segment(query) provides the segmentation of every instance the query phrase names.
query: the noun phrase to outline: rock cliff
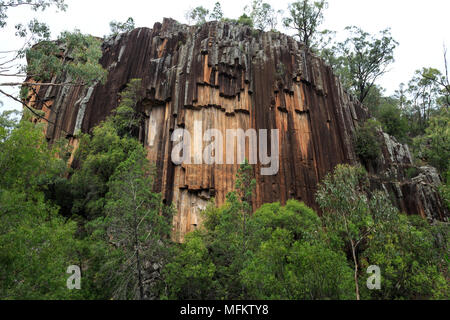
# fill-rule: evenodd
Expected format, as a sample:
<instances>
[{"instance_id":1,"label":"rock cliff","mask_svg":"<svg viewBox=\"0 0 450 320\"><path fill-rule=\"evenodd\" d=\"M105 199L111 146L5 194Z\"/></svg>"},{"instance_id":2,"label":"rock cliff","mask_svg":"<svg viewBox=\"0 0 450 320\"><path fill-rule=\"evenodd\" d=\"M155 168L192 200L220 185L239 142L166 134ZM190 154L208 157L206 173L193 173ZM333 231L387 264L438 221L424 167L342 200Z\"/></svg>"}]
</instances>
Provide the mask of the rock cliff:
<instances>
[{"instance_id":1,"label":"rock cliff","mask_svg":"<svg viewBox=\"0 0 450 320\"><path fill-rule=\"evenodd\" d=\"M218 205L224 203L226 195L232 189L239 164L174 164L170 156L175 143L171 141L171 134L180 127L194 133L194 122L201 121L202 131L214 128L225 134L226 129L279 129L279 172L275 175L261 175L261 162L253 167L257 185L253 203L256 208L264 203L297 199L317 209L314 199L317 184L339 163L354 163L358 161L353 148L352 137L356 126L369 117L367 109L345 91L331 69L319 58L306 52L300 43L286 35L274 32L257 32L245 26L221 22L212 22L197 26L187 26L165 18L163 23L156 23L153 28L139 28L104 42L101 63L109 72L107 83L87 87L41 87L29 102L33 107L43 110L50 121L45 132L50 141L66 136L76 146L76 132L88 132L118 106L120 93L131 79L140 78L147 94L138 107L146 116L138 137L148 150L148 158L156 163L157 171L156 191L161 192L168 203L174 203L178 212L174 219L174 229L179 239L202 223L200 213L212 196ZM407 146L400 144L383 132L379 132L383 147L383 156L379 167L369 169L373 186L387 191L400 209L409 214L418 214L429 219L447 220L448 214L436 190L441 178L433 168L420 168L418 176L409 180L406 171L413 163ZM246 153L248 158L249 147L247 142ZM71 79L54 79L63 82Z\"/></svg>"}]
</instances>

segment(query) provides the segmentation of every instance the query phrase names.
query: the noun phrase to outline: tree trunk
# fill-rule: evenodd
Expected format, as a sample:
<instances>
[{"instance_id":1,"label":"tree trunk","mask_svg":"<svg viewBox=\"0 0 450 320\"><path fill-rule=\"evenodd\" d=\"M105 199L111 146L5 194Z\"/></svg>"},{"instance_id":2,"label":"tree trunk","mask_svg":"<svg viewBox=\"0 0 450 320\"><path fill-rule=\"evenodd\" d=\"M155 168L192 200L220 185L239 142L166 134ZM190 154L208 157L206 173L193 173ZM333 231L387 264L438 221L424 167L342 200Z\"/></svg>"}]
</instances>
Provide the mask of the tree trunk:
<instances>
[{"instance_id":1,"label":"tree trunk","mask_svg":"<svg viewBox=\"0 0 450 320\"><path fill-rule=\"evenodd\" d=\"M355 248L353 240L351 240L351 246L354 263L354 274L355 286L356 296L356 300L360 300L359 288L358 281L358 264L356 256L356 248Z\"/></svg>"},{"instance_id":2,"label":"tree trunk","mask_svg":"<svg viewBox=\"0 0 450 320\"><path fill-rule=\"evenodd\" d=\"M141 266L139 253L137 227L137 223L136 214L135 216L135 224L134 228L135 228L134 232L135 238L135 247L136 259L138 275L138 283L140 296L140 300L144 300L144 292L142 278Z\"/></svg>"}]
</instances>

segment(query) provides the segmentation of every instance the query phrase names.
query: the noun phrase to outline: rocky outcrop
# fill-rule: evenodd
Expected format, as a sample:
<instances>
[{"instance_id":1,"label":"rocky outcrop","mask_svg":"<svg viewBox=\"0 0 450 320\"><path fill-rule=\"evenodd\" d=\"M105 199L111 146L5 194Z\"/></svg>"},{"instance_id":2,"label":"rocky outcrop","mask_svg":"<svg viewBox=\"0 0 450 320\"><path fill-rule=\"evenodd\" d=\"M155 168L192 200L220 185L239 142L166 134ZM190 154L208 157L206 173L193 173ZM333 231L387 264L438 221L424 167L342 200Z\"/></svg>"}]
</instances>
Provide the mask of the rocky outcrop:
<instances>
[{"instance_id":1,"label":"rocky outcrop","mask_svg":"<svg viewBox=\"0 0 450 320\"><path fill-rule=\"evenodd\" d=\"M427 166L419 167L415 167L408 146L397 142L395 138L380 131L379 133L382 144L382 155L375 170L370 168L372 187L384 190L389 194L392 201L401 211L410 214L420 215L431 222L435 220L442 221L448 221L448 213L442 200L437 191L442 182L439 173L435 168Z\"/></svg>"},{"instance_id":2,"label":"rocky outcrop","mask_svg":"<svg viewBox=\"0 0 450 320\"><path fill-rule=\"evenodd\" d=\"M260 162L253 167L257 183L253 204L255 208L265 203L298 199L317 209L314 199L317 184L339 163L357 163L352 143L352 137L356 126L368 117L368 111L355 99L344 91L338 79L322 60L306 52L300 43L288 36L277 32L257 32L245 26L222 22L212 22L197 26L187 26L165 18L163 23L156 23L152 29L140 28L106 41L103 45L102 65L109 71L108 82L90 87L41 87L32 101L33 107L44 110L50 123L45 134L50 141L66 136L76 144L76 131L88 132L118 106L119 94L132 78L140 78L147 94L139 105L146 118L138 137L148 150L148 158L156 163L157 171L156 191L162 192L165 201L174 203L178 211L174 219L174 230L180 239L202 222L200 213L212 196L220 206L225 200L226 194L232 189L239 164L176 164L170 159L174 144L170 138L175 129L184 128L193 134L195 123L200 121L202 131L214 128L225 134L227 129L279 129L279 172L275 175L262 175ZM383 163L372 174L374 183L390 192L401 210L433 219L445 220L448 214L443 207L435 188L439 178L432 169L422 168L416 178L408 181L405 170L413 164L408 148L381 132L383 142ZM193 157L198 157L197 150L192 149ZM249 157L248 142L245 155Z\"/></svg>"}]
</instances>

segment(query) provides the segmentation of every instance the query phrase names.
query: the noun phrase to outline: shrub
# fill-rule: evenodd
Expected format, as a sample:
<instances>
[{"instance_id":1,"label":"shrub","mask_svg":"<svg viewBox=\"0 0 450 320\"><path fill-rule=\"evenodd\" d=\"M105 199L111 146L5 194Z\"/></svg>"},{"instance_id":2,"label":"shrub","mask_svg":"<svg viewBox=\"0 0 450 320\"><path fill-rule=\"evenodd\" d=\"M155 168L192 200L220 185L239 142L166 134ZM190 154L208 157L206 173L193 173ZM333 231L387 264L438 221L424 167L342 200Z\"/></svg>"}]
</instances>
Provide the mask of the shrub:
<instances>
[{"instance_id":1,"label":"shrub","mask_svg":"<svg viewBox=\"0 0 450 320\"><path fill-rule=\"evenodd\" d=\"M253 28L253 22L251 18L244 13L243 15L238 18L237 22L240 24L246 25Z\"/></svg>"},{"instance_id":2,"label":"shrub","mask_svg":"<svg viewBox=\"0 0 450 320\"><path fill-rule=\"evenodd\" d=\"M417 168L415 167L411 167L406 170L406 176L409 180L410 179L417 177L419 174L419 172Z\"/></svg>"},{"instance_id":3,"label":"shrub","mask_svg":"<svg viewBox=\"0 0 450 320\"><path fill-rule=\"evenodd\" d=\"M381 146L379 140L377 136L377 131L380 125L379 123L373 120L369 120L356 130L354 137L354 142L355 152L358 157L366 164L373 163L377 161L381 155Z\"/></svg>"}]
</instances>

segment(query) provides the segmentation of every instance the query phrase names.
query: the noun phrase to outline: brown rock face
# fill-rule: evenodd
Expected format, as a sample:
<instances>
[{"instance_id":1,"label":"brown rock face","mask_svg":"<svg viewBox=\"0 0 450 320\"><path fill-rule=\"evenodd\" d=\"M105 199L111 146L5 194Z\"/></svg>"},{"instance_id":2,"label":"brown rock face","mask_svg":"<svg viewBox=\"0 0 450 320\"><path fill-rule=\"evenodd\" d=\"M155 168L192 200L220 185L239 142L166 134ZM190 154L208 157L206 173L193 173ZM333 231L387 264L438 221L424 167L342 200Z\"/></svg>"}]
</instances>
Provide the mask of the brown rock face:
<instances>
[{"instance_id":1,"label":"brown rock face","mask_svg":"<svg viewBox=\"0 0 450 320\"><path fill-rule=\"evenodd\" d=\"M200 213L212 196L218 205L224 203L226 194L233 189L239 164L174 164L170 155L176 143L171 141L172 132L183 127L193 135L196 123L200 123L202 132L217 128L224 136L224 146L231 144L232 151L238 149L226 135L226 129L279 129L279 172L275 175L261 175L263 166L260 161L253 167L257 185L253 203L256 208L264 203L297 199L317 209L314 199L317 184L339 163L357 163L352 143L352 136L356 125L368 118L368 112L359 102L346 93L330 68L318 58L305 52L302 45L289 36L274 32L258 33L247 27L227 23L210 22L199 27L182 25L173 20L164 19L163 23L156 23L153 29L141 28L104 42L101 64L110 71L106 84L89 87L68 87L40 88L37 101L48 101L34 103L34 108L45 109L48 119L56 125L49 124L46 133L50 141L65 136L73 139L78 130L88 132L108 116L118 105L119 94L131 79L140 78L146 90L146 96L139 105L146 118L138 137L148 150L149 159L157 164L157 176L156 191L162 192L167 202L173 202L179 211L174 220L174 230L180 240L202 222ZM448 215L435 188L440 179L432 168L423 168L420 175L411 181L407 181L405 171L412 163L408 148L380 131L380 138L384 141L382 165L370 171L374 187L383 188L391 194L398 207L409 214L419 214L430 219L446 220ZM193 158L198 157L198 149L191 148ZM248 140L246 144L246 158L250 157ZM210 142L203 142L202 151ZM276 146L269 142L269 150Z\"/></svg>"}]
</instances>

